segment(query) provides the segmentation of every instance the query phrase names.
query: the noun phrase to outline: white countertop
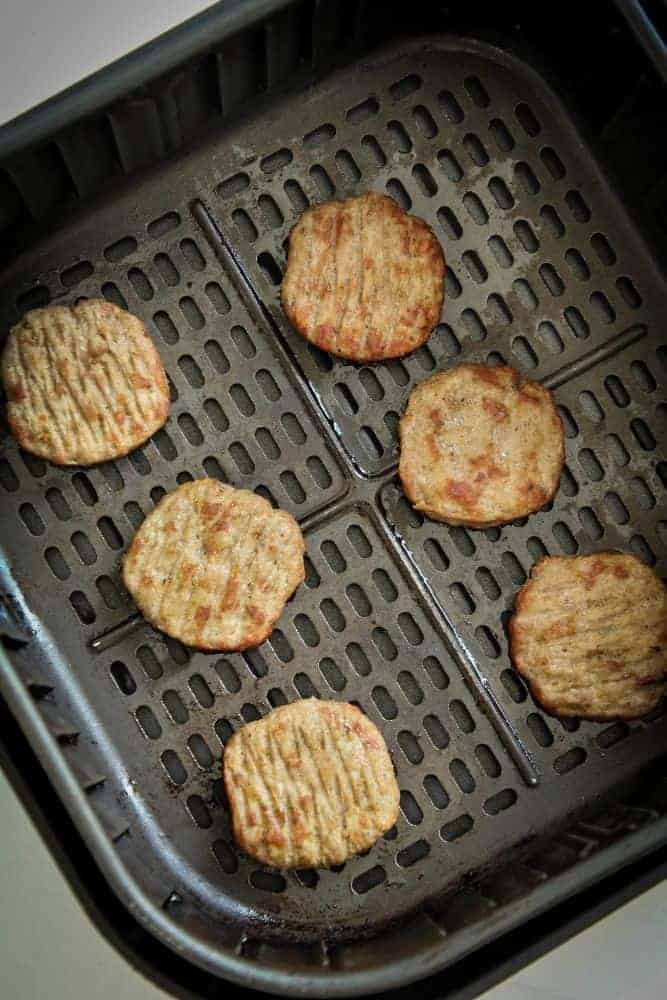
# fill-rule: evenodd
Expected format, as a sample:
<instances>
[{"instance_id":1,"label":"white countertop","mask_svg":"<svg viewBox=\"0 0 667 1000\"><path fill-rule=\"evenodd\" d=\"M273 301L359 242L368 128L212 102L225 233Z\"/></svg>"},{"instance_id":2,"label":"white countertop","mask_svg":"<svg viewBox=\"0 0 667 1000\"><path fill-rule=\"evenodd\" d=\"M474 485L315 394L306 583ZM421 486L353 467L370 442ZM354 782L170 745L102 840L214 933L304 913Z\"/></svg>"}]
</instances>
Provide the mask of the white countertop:
<instances>
[{"instance_id":1,"label":"white countertop","mask_svg":"<svg viewBox=\"0 0 667 1000\"><path fill-rule=\"evenodd\" d=\"M5 1000L63 1000L67 998L94 998L100 1000L165 1000L166 994L146 981L107 941L94 925L74 895L4 774L0 770L0 815L2 819L2 847L0 851L0 996Z\"/></svg>"},{"instance_id":2,"label":"white countertop","mask_svg":"<svg viewBox=\"0 0 667 1000\"><path fill-rule=\"evenodd\" d=\"M0 809L3 847L0 853L0 982L3 1000L35 1000L93 996L98 1000L151 1000L167 996L133 969L99 933L81 907L4 776L0 772ZM200 0L104 0L21 0L0 0L2 15L0 38L0 125L211 5ZM663 882L483 995L486 1000L665 1000L667 996L667 961L665 957L665 931L667 927L667 882Z\"/></svg>"},{"instance_id":3,"label":"white countertop","mask_svg":"<svg viewBox=\"0 0 667 1000\"><path fill-rule=\"evenodd\" d=\"M5 123L212 5L209 0L113 0L20 0L0 0L0 125Z\"/></svg>"}]
</instances>

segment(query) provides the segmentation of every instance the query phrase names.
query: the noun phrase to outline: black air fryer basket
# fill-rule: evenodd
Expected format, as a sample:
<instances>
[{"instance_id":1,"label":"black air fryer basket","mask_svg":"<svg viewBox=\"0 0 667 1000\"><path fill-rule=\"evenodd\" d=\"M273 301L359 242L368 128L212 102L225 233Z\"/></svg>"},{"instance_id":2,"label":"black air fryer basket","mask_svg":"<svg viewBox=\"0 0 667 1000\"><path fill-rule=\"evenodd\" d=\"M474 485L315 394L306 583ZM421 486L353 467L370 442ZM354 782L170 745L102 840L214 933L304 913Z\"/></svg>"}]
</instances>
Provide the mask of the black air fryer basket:
<instances>
[{"instance_id":1,"label":"black air fryer basket","mask_svg":"<svg viewBox=\"0 0 667 1000\"><path fill-rule=\"evenodd\" d=\"M222 5L0 131L1 328L4 333L29 307L102 295L146 321L168 370L173 405L167 426L128 458L85 469L59 469L21 451L3 428L0 450L5 651L0 656L0 689L104 879L151 938L216 976L284 995L343 996L390 989L431 974L664 845L667 831L667 718L663 706L641 722L601 724L551 718L533 700L508 659L506 627L516 591L542 555L623 549L665 574L665 428L664 261L667 212L664 91L658 74L617 10L601 3L597 25L581 24L572 3L549 29L527 3L486 24L463 4L287 3L250 1ZM384 732L402 789L400 819L376 847L336 870L281 873L263 868L235 850L219 772L225 743L235 729L288 701L312 695L357 702ZM267 644L225 657L195 652L155 631L137 613L120 581L120 557L143 518L168 490L205 474L256 491L297 516L308 543L307 576ZM408 505L396 477L398 421L411 389L428 375L463 360L507 362L553 389L566 428L567 462L557 497L545 511L505 527L472 532L425 520ZM383 191L432 225L445 247L448 264L443 318L427 345L401 361L356 367L317 351L289 329L278 297L288 231L308 204L369 189ZM637 4L622 4L661 69L665 46Z\"/></svg>"}]
</instances>

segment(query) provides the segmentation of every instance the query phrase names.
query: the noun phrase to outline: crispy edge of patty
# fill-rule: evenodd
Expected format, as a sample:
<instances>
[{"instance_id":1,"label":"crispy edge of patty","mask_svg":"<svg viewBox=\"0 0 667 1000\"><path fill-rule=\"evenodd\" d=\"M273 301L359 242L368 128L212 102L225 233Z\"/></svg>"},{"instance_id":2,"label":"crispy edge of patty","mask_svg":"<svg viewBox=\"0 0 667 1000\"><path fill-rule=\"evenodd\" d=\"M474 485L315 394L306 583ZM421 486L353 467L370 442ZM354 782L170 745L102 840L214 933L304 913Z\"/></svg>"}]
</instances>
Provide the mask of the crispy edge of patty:
<instances>
[{"instance_id":1,"label":"crispy edge of patty","mask_svg":"<svg viewBox=\"0 0 667 1000\"><path fill-rule=\"evenodd\" d=\"M552 392L539 383L526 378L509 366L491 366L470 362L464 362L452 368L436 373L420 383L412 390L404 413L399 422L400 454L398 472L405 494L414 508L435 521L452 525L479 529L500 526L536 512L552 501L558 490L565 462L565 444L562 420L555 405ZM411 452L406 440L410 424L418 426L426 420L420 410L428 405L424 397L428 392L430 386L447 381L461 371L468 372L482 371L490 373L510 374L520 381L522 387L527 386L539 395L541 402L547 405L550 418L558 423L558 450L555 458L553 480L549 488L534 492L534 498L517 505L513 511L500 517L484 518L465 517L443 512L442 508L420 500ZM427 435L422 431L422 438Z\"/></svg>"},{"instance_id":2,"label":"crispy edge of patty","mask_svg":"<svg viewBox=\"0 0 667 1000\"><path fill-rule=\"evenodd\" d=\"M664 588L664 584L655 573L633 554L610 550L605 552L589 554L582 556L544 556L535 563L528 579L517 592L514 611L508 625L509 651L514 668L524 678L534 698L547 713L558 718L576 717L593 721L606 722L615 720L630 721L641 717L654 709L667 692L667 667L663 677L657 679L651 684L634 684L636 689L649 691L652 686L654 698L647 698L646 706L641 713L606 712L600 713L580 711L562 711L557 700L551 697L545 690L545 685L533 676L529 667L525 664L520 631L520 616L526 609L529 594L538 582L546 566L556 561L564 565L581 560L604 560L608 558L629 560L646 574L646 579ZM664 633L667 638L667 619ZM621 586L622 577L618 577Z\"/></svg>"}]
</instances>

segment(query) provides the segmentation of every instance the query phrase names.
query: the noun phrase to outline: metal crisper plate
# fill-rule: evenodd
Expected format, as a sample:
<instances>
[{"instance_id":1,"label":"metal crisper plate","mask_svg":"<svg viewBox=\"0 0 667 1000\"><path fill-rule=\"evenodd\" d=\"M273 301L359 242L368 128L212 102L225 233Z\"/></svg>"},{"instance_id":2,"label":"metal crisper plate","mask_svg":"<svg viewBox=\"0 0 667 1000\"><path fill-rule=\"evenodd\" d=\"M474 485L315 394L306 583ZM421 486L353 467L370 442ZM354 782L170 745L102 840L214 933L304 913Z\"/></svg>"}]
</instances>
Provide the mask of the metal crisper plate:
<instances>
[{"instance_id":1,"label":"metal crisper plate","mask_svg":"<svg viewBox=\"0 0 667 1000\"><path fill-rule=\"evenodd\" d=\"M657 399L667 356L656 340L664 306L661 276L557 98L531 69L499 50L473 42L433 39L399 45L286 100L102 203L22 258L4 278L0 307L3 330L34 304L101 294L143 317L153 333L170 376L173 404L170 422L146 447L118 462L75 471L56 468L2 441L3 542L14 581L7 585L34 639L17 659L49 726L115 845L103 868L122 895L130 881L142 894L136 914L182 953L220 972L257 984L254 970L265 965L281 993L299 989L299 973L324 970L328 992L355 961L345 945L331 952L330 942L360 936L456 887L466 872L500 870L520 844L555 833L575 813L620 787L665 749L665 716L614 725L557 721L541 712L509 665L504 627L516 590L539 555L621 547L666 571L659 509L667 474L656 445L666 409ZM335 871L283 873L261 869L234 849L218 771L225 741L235 729L289 699L314 695L356 701L380 727L392 752L402 793L398 825L372 850ZM267 644L242 655L218 656L189 651L138 621L119 574L121 555L146 512L177 483L207 474L257 490L298 516L306 534L309 572ZM567 432L567 466L553 506L524 522L478 533L425 521L408 506L396 481L396 425L411 388L431 373L463 359L505 361L554 387ZM443 320L427 345L408 358L367 368L344 364L314 350L289 330L278 304L285 236L307 204L370 189L382 190L431 223L445 247L449 267ZM402 946L438 948L430 970L451 960L444 916L423 933L417 918ZM384 985L399 985L410 974L377 939ZM531 886L559 869L545 862Z\"/></svg>"}]
</instances>

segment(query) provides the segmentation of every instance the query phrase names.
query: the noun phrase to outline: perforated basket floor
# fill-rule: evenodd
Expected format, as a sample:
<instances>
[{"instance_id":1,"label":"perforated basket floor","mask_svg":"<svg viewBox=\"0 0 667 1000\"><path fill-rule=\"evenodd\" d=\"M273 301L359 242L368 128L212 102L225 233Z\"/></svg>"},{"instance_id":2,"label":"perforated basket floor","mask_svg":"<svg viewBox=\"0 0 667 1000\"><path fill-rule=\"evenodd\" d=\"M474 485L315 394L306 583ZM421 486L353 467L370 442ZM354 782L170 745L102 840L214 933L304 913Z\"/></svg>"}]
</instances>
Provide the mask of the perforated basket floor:
<instances>
[{"instance_id":1,"label":"perforated basket floor","mask_svg":"<svg viewBox=\"0 0 667 1000\"><path fill-rule=\"evenodd\" d=\"M304 988L299 976L323 973L329 993L346 970L383 970L385 986L420 974L403 960L429 950L431 970L452 959L457 926L490 933L489 913L520 898L527 918L536 886L640 826L659 823L667 798L592 821L578 845L558 834L573 817L611 795L664 752L667 731L662 710L635 724L560 722L541 712L508 662L505 625L517 589L542 554L630 549L664 574L666 466L657 448L667 409L659 399L667 352L657 341L664 300L660 274L560 103L537 75L502 51L471 42L432 40L402 44L281 103L97 206L23 258L3 278L0 319L4 330L32 305L102 294L145 319L169 372L173 407L167 427L127 459L84 470L61 470L21 452L5 435L0 461L3 544L12 578L5 585L33 639L14 662L112 842L119 867L107 873L164 913L162 925L135 901L138 915L184 954L220 972L253 982L251 967L268 969L281 993ZM225 743L234 730L288 700L312 695L356 701L384 732L402 787L399 823L373 850L335 871L282 874L263 869L235 851L218 770ZM204 474L255 490L296 515L307 535L307 576L267 644L231 657L194 653L151 629L138 616L120 581L120 556L143 518L166 491ZM396 480L397 422L411 389L423 378L462 359L505 361L554 387L567 432L567 467L551 508L506 528L475 532L426 521L409 507ZM307 204L370 189L382 190L430 222L445 247L448 264L443 320L426 346L404 360L366 368L347 365L312 349L289 329L278 303L285 237ZM535 840L544 859L496 880L496 898L456 919L457 907L441 902L470 872L505 872L517 848ZM382 935L366 945L344 943L420 907L401 943Z\"/></svg>"}]
</instances>

